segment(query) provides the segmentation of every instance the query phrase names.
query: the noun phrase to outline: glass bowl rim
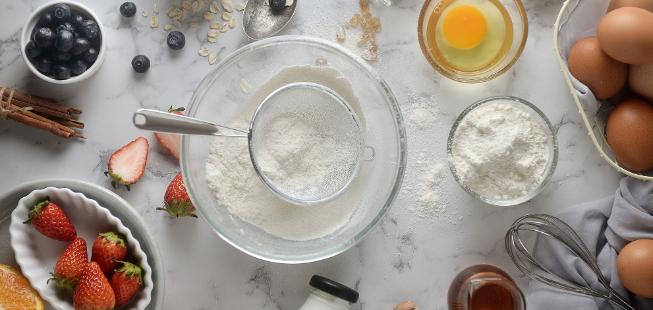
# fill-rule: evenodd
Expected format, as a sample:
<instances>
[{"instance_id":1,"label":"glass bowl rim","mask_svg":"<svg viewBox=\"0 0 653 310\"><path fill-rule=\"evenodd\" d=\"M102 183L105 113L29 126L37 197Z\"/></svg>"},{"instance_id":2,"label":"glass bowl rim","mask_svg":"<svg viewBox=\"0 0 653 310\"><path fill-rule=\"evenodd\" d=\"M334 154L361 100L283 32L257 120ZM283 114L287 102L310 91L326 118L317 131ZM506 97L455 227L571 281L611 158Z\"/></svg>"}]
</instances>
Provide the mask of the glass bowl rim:
<instances>
[{"instance_id":1,"label":"glass bowl rim","mask_svg":"<svg viewBox=\"0 0 653 310\"><path fill-rule=\"evenodd\" d=\"M288 258L287 257L271 256L239 243L230 237L217 225L209 217L191 186L186 186L189 196L201 215L214 232L223 240L235 248L251 256L268 262L288 264L299 264L320 261L337 255L351 248L364 238L378 223L385 215L396 199L403 183L407 162L407 142L406 131L402 114L397 100L388 84L374 68L359 56L335 43L324 39L301 35L283 35L260 40L243 46L230 54L217 64L216 68L209 72L205 76L196 87L186 110L188 116L193 116L209 84L213 82L218 72L228 65L239 60L241 56L249 52L273 46L294 43L307 44L329 49L350 59L352 65L356 66L373 81L386 100L389 111L394 119L395 130L399 147L397 151L398 160L394 183L383 206L372 220L360 231L341 244L321 250L311 254ZM185 184L191 184L190 179L189 147L191 136L182 135L181 140L180 165Z\"/></svg>"},{"instance_id":2,"label":"glass bowl rim","mask_svg":"<svg viewBox=\"0 0 653 310\"><path fill-rule=\"evenodd\" d=\"M498 70L490 74L478 77L474 76L461 76L443 68L438 62L433 59L427 49L425 40L423 36L423 26L426 15L428 6L435 1L441 2L444 0L425 0L419 14L417 28L417 33L419 45L422 53L424 57L435 70L444 76L452 80L465 83L480 83L492 80L502 75L514 66L523 53L528 38L529 28L528 18L526 10L521 0L511 0L516 3L521 19L521 23L524 29L521 37L517 51L510 61Z\"/></svg>"},{"instance_id":3,"label":"glass bowl rim","mask_svg":"<svg viewBox=\"0 0 653 310\"><path fill-rule=\"evenodd\" d=\"M453 123L447 139L447 159L450 170L454 178L460 187L471 196L489 205L500 207L506 207L519 205L528 201L540 194L549 182L557 166L559 149L555 128L542 110L527 100L513 96L492 96L477 101L463 110ZM453 162L453 144L456 132L461 122L470 112L483 105L497 102L498 101L509 101L513 104L519 105L534 112L545 125L545 129L551 140L551 157L547 165L547 171L545 176L537 187L526 195L512 199L506 200L495 200L489 199L480 195L464 185L457 171Z\"/></svg>"}]
</instances>

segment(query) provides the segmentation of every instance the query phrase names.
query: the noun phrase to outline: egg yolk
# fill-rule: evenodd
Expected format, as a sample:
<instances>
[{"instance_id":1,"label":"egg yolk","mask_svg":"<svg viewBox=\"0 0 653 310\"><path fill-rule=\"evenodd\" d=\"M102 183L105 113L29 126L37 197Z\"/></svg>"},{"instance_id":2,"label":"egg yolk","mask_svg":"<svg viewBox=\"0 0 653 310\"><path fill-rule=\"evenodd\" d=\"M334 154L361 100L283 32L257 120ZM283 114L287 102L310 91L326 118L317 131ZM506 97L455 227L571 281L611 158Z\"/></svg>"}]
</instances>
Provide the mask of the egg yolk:
<instances>
[{"instance_id":1,"label":"egg yolk","mask_svg":"<svg viewBox=\"0 0 653 310\"><path fill-rule=\"evenodd\" d=\"M487 32L487 24L484 14L478 9L470 5L462 5L451 9L449 13L444 18L442 26L442 33L447 42L453 47L459 49L471 49L479 45L485 39Z\"/></svg>"}]
</instances>

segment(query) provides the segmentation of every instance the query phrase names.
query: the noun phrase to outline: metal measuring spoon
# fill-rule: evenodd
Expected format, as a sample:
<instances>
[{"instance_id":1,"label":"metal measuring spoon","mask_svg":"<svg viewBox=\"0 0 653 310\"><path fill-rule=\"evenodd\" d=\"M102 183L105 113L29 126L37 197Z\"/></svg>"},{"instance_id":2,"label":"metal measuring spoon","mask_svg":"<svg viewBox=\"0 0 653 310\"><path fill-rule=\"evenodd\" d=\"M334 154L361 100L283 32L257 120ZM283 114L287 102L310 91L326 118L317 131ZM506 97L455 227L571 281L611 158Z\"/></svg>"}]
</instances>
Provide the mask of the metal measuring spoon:
<instances>
[{"instance_id":1,"label":"metal measuring spoon","mask_svg":"<svg viewBox=\"0 0 653 310\"><path fill-rule=\"evenodd\" d=\"M271 0L249 0L246 5L243 17L243 29L248 38L255 40L266 38L274 35L281 31L290 21L295 12L298 0L293 0L293 3L279 12L273 12L273 11L267 2Z\"/></svg>"}]
</instances>

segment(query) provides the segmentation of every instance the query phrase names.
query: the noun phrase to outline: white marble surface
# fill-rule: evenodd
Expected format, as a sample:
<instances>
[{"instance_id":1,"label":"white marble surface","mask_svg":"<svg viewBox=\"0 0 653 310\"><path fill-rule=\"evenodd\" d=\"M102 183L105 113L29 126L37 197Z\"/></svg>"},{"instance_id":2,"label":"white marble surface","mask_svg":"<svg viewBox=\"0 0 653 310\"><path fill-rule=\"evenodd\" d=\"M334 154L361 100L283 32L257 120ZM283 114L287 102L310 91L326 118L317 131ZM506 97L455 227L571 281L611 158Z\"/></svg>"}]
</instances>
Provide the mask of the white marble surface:
<instances>
[{"instance_id":1,"label":"white marble surface","mask_svg":"<svg viewBox=\"0 0 653 310\"><path fill-rule=\"evenodd\" d=\"M540 107L556 125L560 147L560 160L552 181L541 195L523 206L511 208L492 208L473 200L456 185L447 171L439 212L422 219L412 210L417 204L412 193L404 189L385 219L359 245L336 257L317 263L295 266L266 263L241 253L224 242L201 220L187 219L173 220L154 209L160 205L166 185L179 169L152 140L151 156L145 176L130 192L119 190L119 194L131 202L144 218L159 242L166 265L166 309L297 309L307 295L307 281L312 274L318 273L356 287L361 295L359 309L389 309L403 299L413 299L424 309L446 309L446 293L450 280L460 270L474 263L491 263L502 267L518 278L503 248L503 235L509 224L517 217L528 212L549 212L612 194L620 176L598 156L588 138L562 79L552 48L552 26L561 4L558 0L525 0L530 22L530 35L524 54L514 68L502 77L484 85L461 85L441 78L422 57L417 43L416 22L421 0L398 0L392 8L374 7L374 12L381 17L383 28L379 36L381 58L374 66L384 75L400 102L407 120L409 139L409 165L406 177L406 189L413 187L423 174L424 160L444 164L445 140L453 120L462 109L476 100L491 95L513 95L525 98ZM109 46L106 61L96 76L80 85L57 87L45 84L30 74L19 53L19 34L25 18L42 1L2 0L0 4L0 83L57 98L85 110L82 119L87 125L85 142L64 141L12 122L0 121L0 189L8 189L21 182L48 177L77 178L110 187L103 174L107 157L114 149L139 135L152 136L131 126L131 112L141 107L166 109L169 105L185 105L199 81L212 67L196 54L202 40L206 39L204 30L187 31L187 46L180 54L172 54L165 45L163 29L151 30L147 19L140 15L142 8L151 11L151 1L137 0L139 14L131 23L121 22L118 10L119 1L81 0L98 13L105 25ZM337 26L358 10L356 0L302 0L292 25L284 33L313 35L334 39ZM221 58L248 42L239 31L231 31L221 37L217 46ZM153 66L145 76L137 76L130 68L131 58L138 53L149 54ZM435 125L422 128L410 120L417 106L435 115ZM159 5L165 9L172 0L159 0Z\"/></svg>"}]
</instances>

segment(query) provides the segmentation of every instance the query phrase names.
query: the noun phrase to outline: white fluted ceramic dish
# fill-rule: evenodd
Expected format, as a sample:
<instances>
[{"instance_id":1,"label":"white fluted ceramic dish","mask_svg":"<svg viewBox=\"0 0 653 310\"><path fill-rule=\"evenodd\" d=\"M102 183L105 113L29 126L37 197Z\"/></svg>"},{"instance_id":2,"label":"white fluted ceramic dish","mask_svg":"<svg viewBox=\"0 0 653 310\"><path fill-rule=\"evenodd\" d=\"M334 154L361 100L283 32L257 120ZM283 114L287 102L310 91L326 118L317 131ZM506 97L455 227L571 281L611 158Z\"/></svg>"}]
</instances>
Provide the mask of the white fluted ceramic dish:
<instances>
[{"instance_id":1,"label":"white fluted ceramic dish","mask_svg":"<svg viewBox=\"0 0 653 310\"><path fill-rule=\"evenodd\" d=\"M152 237L138 213L124 200L110 191L96 185L76 180L56 179L47 179L23 184L0 196L0 263L7 263L11 265L19 265L25 275L48 303L45 309L73 309L69 298L48 294L55 290L45 284L58 256L65 247L66 243L49 239L41 235L29 225L23 225L21 219L28 214L19 206L29 203L28 199L42 198L31 195L49 195L53 200L60 195L70 195L71 205L79 206L86 205L88 210L79 213L70 211L67 207L62 206L71 218L81 236L87 240L89 251L96 234L101 231L113 229L125 235L134 261L143 267L145 275L144 280L144 288L136 300L124 309L163 309L163 295L165 288L163 274L164 270L160 255ZM42 189L50 186L56 186L70 190L61 189L56 195L51 192L43 193L34 190ZM31 253L42 245L53 252L39 251L37 256L30 258L24 253ZM10 246L10 234L13 245L27 234L36 234L16 245L14 251ZM102 219L102 225L96 225L97 220L90 221L90 218ZM9 224L9 214L13 209L12 224ZM33 259L37 259L43 263L34 263ZM46 286L47 290L43 292L41 286ZM47 191L56 191L54 187ZM17 229L26 231L13 232ZM21 226L13 227L14 223ZM58 302L63 300L66 304Z\"/></svg>"}]
</instances>

